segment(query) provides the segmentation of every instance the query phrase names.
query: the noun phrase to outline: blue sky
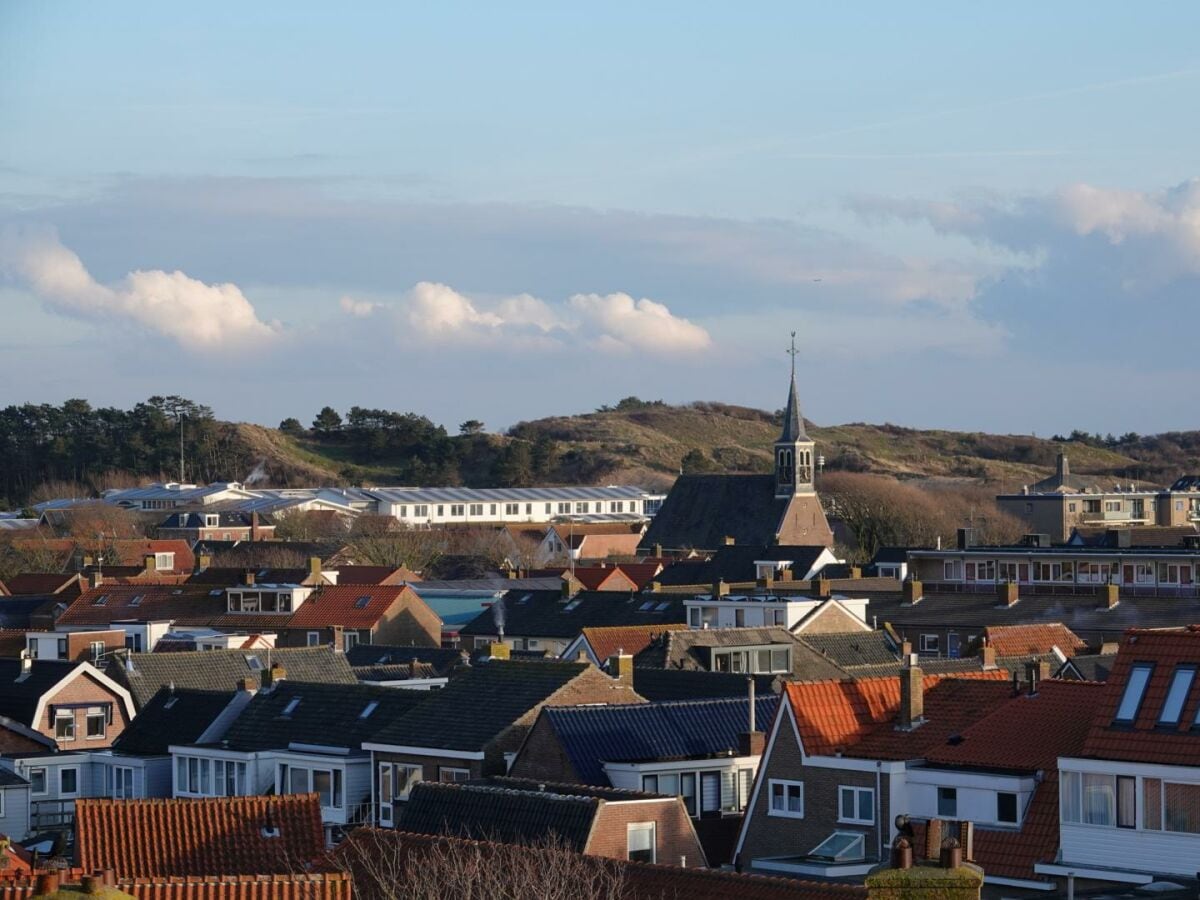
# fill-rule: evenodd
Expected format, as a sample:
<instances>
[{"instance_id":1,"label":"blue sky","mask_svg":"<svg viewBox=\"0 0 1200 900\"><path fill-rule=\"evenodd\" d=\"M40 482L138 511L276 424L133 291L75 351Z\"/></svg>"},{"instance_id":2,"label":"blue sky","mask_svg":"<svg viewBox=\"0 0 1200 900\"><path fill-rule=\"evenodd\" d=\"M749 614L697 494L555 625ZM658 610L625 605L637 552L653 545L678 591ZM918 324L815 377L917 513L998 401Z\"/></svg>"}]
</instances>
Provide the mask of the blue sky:
<instances>
[{"instance_id":1,"label":"blue sky","mask_svg":"<svg viewBox=\"0 0 1200 900\"><path fill-rule=\"evenodd\" d=\"M773 408L783 404L786 332L799 332L805 412L818 423L869 421L1014 432L1165 430L1196 427L1177 391L1198 373L1190 347L1161 351L1200 325L1200 188L1197 184L1200 8L1192 4L857 5L559 4L115 4L7 2L0 10L0 348L8 363L0 403L86 398L125 405L154 393L183 393L227 416L273 424L288 414L308 420L323 403L413 409L450 425L472 416L499 428L523 418L587 410L631 393L678 402L705 398Z\"/></svg>"}]
</instances>

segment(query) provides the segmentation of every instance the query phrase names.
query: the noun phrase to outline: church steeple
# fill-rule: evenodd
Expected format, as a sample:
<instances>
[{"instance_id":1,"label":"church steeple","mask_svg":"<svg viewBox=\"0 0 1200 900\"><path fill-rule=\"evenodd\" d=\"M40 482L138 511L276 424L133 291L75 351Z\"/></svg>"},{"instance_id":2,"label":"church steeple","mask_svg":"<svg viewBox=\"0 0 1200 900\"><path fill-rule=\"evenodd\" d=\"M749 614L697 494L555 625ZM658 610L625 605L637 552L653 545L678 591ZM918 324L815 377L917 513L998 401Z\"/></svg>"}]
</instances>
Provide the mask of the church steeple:
<instances>
[{"instance_id":1,"label":"church steeple","mask_svg":"<svg viewBox=\"0 0 1200 900\"><path fill-rule=\"evenodd\" d=\"M782 432L775 444L776 497L790 497L802 493L812 493L814 489L813 479L814 443L806 433L797 395L795 372L795 358L798 352L795 345L795 332L791 332L791 348L787 351L791 357L791 382L786 406L784 411Z\"/></svg>"}]
</instances>

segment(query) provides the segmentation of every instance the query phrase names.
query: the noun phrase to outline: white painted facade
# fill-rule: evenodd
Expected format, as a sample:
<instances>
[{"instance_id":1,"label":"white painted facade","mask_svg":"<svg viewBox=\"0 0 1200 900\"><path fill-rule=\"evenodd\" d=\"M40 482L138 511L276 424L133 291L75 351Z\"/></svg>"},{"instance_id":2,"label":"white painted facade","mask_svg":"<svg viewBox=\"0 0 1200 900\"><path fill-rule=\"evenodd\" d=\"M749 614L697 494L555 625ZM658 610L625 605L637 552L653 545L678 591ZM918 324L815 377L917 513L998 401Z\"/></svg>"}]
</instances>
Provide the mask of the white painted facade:
<instances>
[{"instance_id":1,"label":"white painted facade","mask_svg":"<svg viewBox=\"0 0 1200 900\"><path fill-rule=\"evenodd\" d=\"M604 763L603 768L612 787L617 788L680 796L692 817L727 816L741 815L748 804L761 756L738 756L734 757L636 763Z\"/></svg>"},{"instance_id":2,"label":"white painted facade","mask_svg":"<svg viewBox=\"0 0 1200 900\"><path fill-rule=\"evenodd\" d=\"M828 600L798 596L760 595L731 595L716 597L710 595L698 595L684 600L689 628L764 627L785 627L791 631ZM853 598L837 596L837 602L865 625L868 602L866 598Z\"/></svg>"}]
</instances>

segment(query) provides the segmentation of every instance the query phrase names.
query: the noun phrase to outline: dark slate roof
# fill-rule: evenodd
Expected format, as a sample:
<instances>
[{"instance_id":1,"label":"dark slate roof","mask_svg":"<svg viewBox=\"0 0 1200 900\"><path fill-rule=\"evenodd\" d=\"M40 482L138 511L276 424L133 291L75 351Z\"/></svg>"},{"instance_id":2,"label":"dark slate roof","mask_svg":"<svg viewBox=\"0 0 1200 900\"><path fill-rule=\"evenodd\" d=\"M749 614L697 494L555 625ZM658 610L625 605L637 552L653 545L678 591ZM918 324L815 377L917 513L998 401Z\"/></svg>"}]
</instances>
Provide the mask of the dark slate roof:
<instances>
[{"instance_id":1,"label":"dark slate roof","mask_svg":"<svg viewBox=\"0 0 1200 900\"><path fill-rule=\"evenodd\" d=\"M749 730L749 700L743 697L614 706L545 707L539 715L556 735L576 774L584 783L602 785L608 783L603 770L603 762L641 762L713 758L738 749L738 735ZM756 697L756 728L762 732L769 729L779 701L777 694Z\"/></svg>"},{"instance_id":2,"label":"dark slate roof","mask_svg":"<svg viewBox=\"0 0 1200 900\"><path fill-rule=\"evenodd\" d=\"M417 706L384 728L373 739L374 743L479 752L519 718L542 703L588 668L586 663L493 661L474 666L453 679L443 688L428 695L428 701Z\"/></svg>"},{"instance_id":3,"label":"dark slate roof","mask_svg":"<svg viewBox=\"0 0 1200 900\"><path fill-rule=\"evenodd\" d=\"M745 697L747 692L746 676L742 674L686 670L676 670L641 667L634 667L634 690L641 696L653 702L729 697ZM755 677L756 691L761 695L770 694L776 676L761 675Z\"/></svg>"},{"instance_id":4,"label":"dark slate roof","mask_svg":"<svg viewBox=\"0 0 1200 900\"><path fill-rule=\"evenodd\" d=\"M985 626L1053 622L1061 622L1091 644L1118 639L1130 627L1162 628L1186 626L1197 620L1196 602L1176 598L1122 597L1114 609L1103 608L1099 597L1082 595L1043 596L1024 596L1012 607L998 607L995 594L990 592L975 594L926 594L918 604L906 607L898 595L870 595L866 619L876 618L880 626L890 622L895 630L915 643L922 626L941 629L953 627L980 632Z\"/></svg>"},{"instance_id":5,"label":"dark slate roof","mask_svg":"<svg viewBox=\"0 0 1200 900\"><path fill-rule=\"evenodd\" d=\"M524 791L549 791L557 795L591 797L610 802L636 801L664 795L651 794L643 791L600 785L559 783L536 779L507 776L490 776L465 782L469 784Z\"/></svg>"},{"instance_id":6,"label":"dark slate roof","mask_svg":"<svg viewBox=\"0 0 1200 900\"><path fill-rule=\"evenodd\" d=\"M352 670L356 678L361 682L377 682L400 681L414 679L428 679L440 677L438 671L428 663L416 663L415 666L398 664L394 665L353 666Z\"/></svg>"},{"instance_id":7,"label":"dark slate roof","mask_svg":"<svg viewBox=\"0 0 1200 900\"><path fill-rule=\"evenodd\" d=\"M344 654L351 667L406 665L415 658L420 663L432 665L439 673L444 673L458 663L461 657L461 651L455 649L367 644L357 644Z\"/></svg>"},{"instance_id":8,"label":"dark slate roof","mask_svg":"<svg viewBox=\"0 0 1200 900\"><path fill-rule=\"evenodd\" d=\"M24 778L7 768L0 767L0 788L4 788L24 786L28 786L29 782Z\"/></svg>"},{"instance_id":9,"label":"dark slate roof","mask_svg":"<svg viewBox=\"0 0 1200 900\"><path fill-rule=\"evenodd\" d=\"M896 664L900 658L885 631L880 630L856 632L820 634L803 633L797 636L798 640L841 667L852 670L855 666Z\"/></svg>"},{"instance_id":10,"label":"dark slate roof","mask_svg":"<svg viewBox=\"0 0 1200 900\"><path fill-rule=\"evenodd\" d=\"M213 527L206 524L208 515L218 515L219 523L216 527L246 528L251 526L251 514L246 512L232 511L227 510L215 512L181 512L173 513L160 523L159 528L202 528ZM259 514L258 526L274 526L274 519L266 514Z\"/></svg>"},{"instance_id":11,"label":"dark slate roof","mask_svg":"<svg viewBox=\"0 0 1200 900\"><path fill-rule=\"evenodd\" d=\"M732 546L722 546L707 560L700 562L685 560L677 562L667 567L654 579L663 585L671 586L686 585L710 585L719 580L734 583L754 582L757 578L756 561L790 561L794 564L788 568L796 580L804 578L826 548L822 546L751 546L736 544Z\"/></svg>"},{"instance_id":12,"label":"dark slate roof","mask_svg":"<svg viewBox=\"0 0 1200 900\"><path fill-rule=\"evenodd\" d=\"M579 592L568 600L563 598L560 591L509 591L502 599L506 635L573 638L585 627L603 627L684 623L686 619L683 595L653 594L624 594L617 592ZM496 635L497 629L494 608L489 608L461 628L460 635Z\"/></svg>"},{"instance_id":13,"label":"dark slate roof","mask_svg":"<svg viewBox=\"0 0 1200 900\"><path fill-rule=\"evenodd\" d=\"M427 834L442 834L501 843L538 844L553 835L572 851L583 852L601 801L591 797L526 790L518 790L478 784L446 784L431 782L421 782L414 786L396 828L409 832Z\"/></svg>"},{"instance_id":14,"label":"dark slate roof","mask_svg":"<svg viewBox=\"0 0 1200 900\"><path fill-rule=\"evenodd\" d=\"M1116 658L1116 654L1081 654L1070 658L1060 666L1054 676L1069 679L1078 679L1103 682L1107 681L1110 672Z\"/></svg>"},{"instance_id":15,"label":"dark slate roof","mask_svg":"<svg viewBox=\"0 0 1200 900\"><path fill-rule=\"evenodd\" d=\"M169 686L160 690L139 712L113 743L114 751L135 755L166 755L170 744L193 744L212 723L229 705L236 694L232 691L170 690Z\"/></svg>"},{"instance_id":16,"label":"dark slate roof","mask_svg":"<svg viewBox=\"0 0 1200 900\"><path fill-rule=\"evenodd\" d=\"M642 539L642 549L660 545L666 550L715 550L725 545L725 536L732 536L739 545L766 546L774 541L788 500L775 498L774 475L690 475L678 477Z\"/></svg>"},{"instance_id":17,"label":"dark slate roof","mask_svg":"<svg viewBox=\"0 0 1200 900\"><path fill-rule=\"evenodd\" d=\"M60 602L67 606L73 598L54 595L39 595L36 596L0 597L0 628L31 630L31 616L37 613L44 607L51 607L56 603Z\"/></svg>"},{"instance_id":18,"label":"dark slate roof","mask_svg":"<svg viewBox=\"0 0 1200 900\"><path fill-rule=\"evenodd\" d=\"M880 563L903 563L907 561L908 547L881 547L876 551L869 565L876 565Z\"/></svg>"},{"instance_id":19,"label":"dark slate roof","mask_svg":"<svg viewBox=\"0 0 1200 900\"><path fill-rule=\"evenodd\" d=\"M1197 536L1197 529L1191 525L1183 526L1143 526L1123 528L1113 528L1078 526L1074 527L1067 543L1076 546L1118 548L1122 547L1161 548L1176 548L1183 547L1186 538Z\"/></svg>"},{"instance_id":20,"label":"dark slate roof","mask_svg":"<svg viewBox=\"0 0 1200 900\"><path fill-rule=\"evenodd\" d=\"M356 684L357 680L344 656L329 647L263 649L263 650L226 650L156 653L114 653L105 673L130 691L138 708L145 706L160 688L173 684L179 689L212 690L235 690L238 680L258 676L261 684L261 672L276 662L285 668L287 678L300 681L348 684ZM247 657L257 660L259 667L254 667Z\"/></svg>"},{"instance_id":21,"label":"dark slate roof","mask_svg":"<svg viewBox=\"0 0 1200 900\"><path fill-rule=\"evenodd\" d=\"M293 743L346 748L356 751L388 724L431 696L428 692L406 690L358 684L330 684L297 682L289 678L270 691L258 693L224 733L221 745L242 751L285 749Z\"/></svg>"},{"instance_id":22,"label":"dark slate roof","mask_svg":"<svg viewBox=\"0 0 1200 900\"><path fill-rule=\"evenodd\" d=\"M33 660L30 672L24 680L16 681L21 674L21 659L0 658L0 715L7 716L26 726L31 725L40 698L69 674L79 663L72 661L46 660Z\"/></svg>"},{"instance_id":23,"label":"dark slate roof","mask_svg":"<svg viewBox=\"0 0 1200 900\"><path fill-rule=\"evenodd\" d=\"M657 667L671 669L695 669L712 671L712 649L770 645L790 647L792 652L792 675L803 680L839 680L847 677L847 672L820 652L803 643L783 626L773 627L670 630L657 637L634 658L637 667Z\"/></svg>"},{"instance_id":24,"label":"dark slate roof","mask_svg":"<svg viewBox=\"0 0 1200 900\"><path fill-rule=\"evenodd\" d=\"M809 441L804 425L804 421L799 404L794 372L793 370L786 406L784 410L782 431L778 443L792 443L798 441Z\"/></svg>"}]
</instances>

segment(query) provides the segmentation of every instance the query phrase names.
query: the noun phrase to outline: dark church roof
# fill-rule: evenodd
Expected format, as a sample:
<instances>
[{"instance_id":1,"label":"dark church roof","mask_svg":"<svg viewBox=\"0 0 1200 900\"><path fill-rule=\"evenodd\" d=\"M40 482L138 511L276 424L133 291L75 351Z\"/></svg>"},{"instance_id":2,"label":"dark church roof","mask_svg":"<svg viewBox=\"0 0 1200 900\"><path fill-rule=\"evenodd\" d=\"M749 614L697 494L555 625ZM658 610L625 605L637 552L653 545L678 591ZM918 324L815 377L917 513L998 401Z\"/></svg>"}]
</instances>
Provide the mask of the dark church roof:
<instances>
[{"instance_id":1,"label":"dark church roof","mask_svg":"<svg viewBox=\"0 0 1200 900\"><path fill-rule=\"evenodd\" d=\"M643 538L641 546L647 548L660 545L667 550L695 549L714 550L725 545L727 535L740 544L762 547L774 544L778 527L788 503L788 498L775 498L775 479L773 475L692 475L680 475L671 489Z\"/></svg>"},{"instance_id":2,"label":"dark church roof","mask_svg":"<svg viewBox=\"0 0 1200 900\"><path fill-rule=\"evenodd\" d=\"M804 427L804 420L800 410L797 394L794 372L793 373L788 398L783 417L783 430L777 443L794 443L798 441L810 441Z\"/></svg>"}]
</instances>

